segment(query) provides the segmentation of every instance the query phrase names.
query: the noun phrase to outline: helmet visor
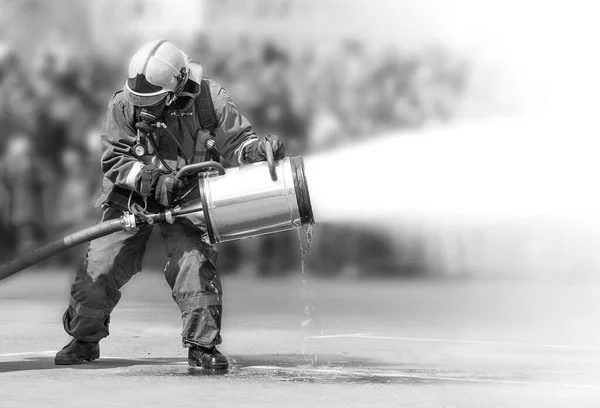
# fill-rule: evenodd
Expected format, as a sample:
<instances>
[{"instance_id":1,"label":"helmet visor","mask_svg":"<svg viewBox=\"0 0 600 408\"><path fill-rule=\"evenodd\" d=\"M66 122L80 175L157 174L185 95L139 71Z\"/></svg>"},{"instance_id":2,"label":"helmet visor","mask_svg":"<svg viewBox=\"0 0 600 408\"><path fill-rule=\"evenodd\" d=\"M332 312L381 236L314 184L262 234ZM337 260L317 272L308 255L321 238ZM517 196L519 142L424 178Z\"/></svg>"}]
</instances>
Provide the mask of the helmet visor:
<instances>
[{"instance_id":1,"label":"helmet visor","mask_svg":"<svg viewBox=\"0 0 600 408\"><path fill-rule=\"evenodd\" d=\"M127 82L124 87L124 99L135 106L149 106L154 105L158 103L164 99L167 95L168 91L163 91L159 93L146 94L142 94L134 92L129 86Z\"/></svg>"}]
</instances>

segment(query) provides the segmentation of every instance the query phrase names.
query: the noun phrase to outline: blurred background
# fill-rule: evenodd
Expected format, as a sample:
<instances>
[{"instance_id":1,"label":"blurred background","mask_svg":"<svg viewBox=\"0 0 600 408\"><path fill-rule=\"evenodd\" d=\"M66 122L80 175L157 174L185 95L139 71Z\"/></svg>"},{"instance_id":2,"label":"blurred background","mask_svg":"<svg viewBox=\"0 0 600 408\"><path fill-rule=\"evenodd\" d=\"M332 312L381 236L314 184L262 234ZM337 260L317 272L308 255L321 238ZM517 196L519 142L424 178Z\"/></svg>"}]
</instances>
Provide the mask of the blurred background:
<instances>
[{"instance_id":1,"label":"blurred background","mask_svg":"<svg viewBox=\"0 0 600 408\"><path fill-rule=\"evenodd\" d=\"M165 36L203 64L206 76L222 84L260 135L276 133L285 141L287 154L308 156L362 143L385 132L413 132L472 121L533 115L580 117L594 113L600 64L595 56L593 4L585 1L353 0L59 0L0 0L0 256L2 260L96 222L100 214L92 206L101 185L99 127L110 97L123 86L130 57L142 43ZM367 227L362 223L317 223L305 270L314 276L343 278L396 277L427 277L445 279L501 278L595 280L600 257L594 247L600 240L596 231L532 217L483 226L455 223L397 223L392 227ZM221 245L221 273L273 277L299 273L301 252L296 231ZM161 270L164 260L161 239L153 237L144 266ZM80 246L46 263L72 269L86 249ZM393 161L393 154L384 151L372 161Z\"/></svg>"}]
</instances>

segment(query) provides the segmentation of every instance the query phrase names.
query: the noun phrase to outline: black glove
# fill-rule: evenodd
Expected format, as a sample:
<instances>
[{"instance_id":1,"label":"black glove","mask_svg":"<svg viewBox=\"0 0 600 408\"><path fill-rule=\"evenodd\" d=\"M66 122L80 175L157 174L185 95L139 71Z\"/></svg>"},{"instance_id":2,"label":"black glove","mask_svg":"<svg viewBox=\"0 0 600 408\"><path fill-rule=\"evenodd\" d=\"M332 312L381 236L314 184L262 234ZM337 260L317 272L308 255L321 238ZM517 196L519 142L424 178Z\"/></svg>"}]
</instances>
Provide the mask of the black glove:
<instances>
[{"instance_id":1,"label":"black glove","mask_svg":"<svg viewBox=\"0 0 600 408\"><path fill-rule=\"evenodd\" d=\"M180 190L184 188L184 183L173 175L169 173L165 174L160 174L156 180L154 190L154 197L159 204L165 207L170 207L173 200L177 195Z\"/></svg>"},{"instance_id":2,"label":"black glove","mask_svg":"<svg viewBox=\"0 0 600 408\"><path fill-rule=\"evenodd\" d=\"M266 160L266 146L270 145L273 151L274 159L280 159L285 156L283 142L279 139L277 135L267 135L264 139L260 139L257 143L254 143L245 148L244 160L248 163L252 163Z\"/></svg>"}]
</instances>

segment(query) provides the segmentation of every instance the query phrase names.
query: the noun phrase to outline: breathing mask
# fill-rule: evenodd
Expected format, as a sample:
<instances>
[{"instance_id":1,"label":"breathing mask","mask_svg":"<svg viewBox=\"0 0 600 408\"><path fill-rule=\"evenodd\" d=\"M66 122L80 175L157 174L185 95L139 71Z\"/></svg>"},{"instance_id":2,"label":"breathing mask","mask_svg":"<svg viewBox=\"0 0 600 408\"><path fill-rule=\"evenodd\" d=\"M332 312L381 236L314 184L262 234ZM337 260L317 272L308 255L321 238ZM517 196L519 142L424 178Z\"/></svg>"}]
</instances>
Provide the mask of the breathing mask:
<instances>
[{"instance_id":1,"label":"breathing mask","mask_svg":"<svg viewBox=\"0 0 600 408\"><path fill-rule=\"evenodd\" d=\"M144 107L140 109L138 116L139 120L135 125L137 132L136 142L131 149L133 155L139 158L146 155L154 153L152 143L150 143L148 138L152 136L157 126L159 116L156 116L157 110L150 107ZM160 111L164 110L164 104L161 103L162 107Z\"/></svg>"}]
</instances>

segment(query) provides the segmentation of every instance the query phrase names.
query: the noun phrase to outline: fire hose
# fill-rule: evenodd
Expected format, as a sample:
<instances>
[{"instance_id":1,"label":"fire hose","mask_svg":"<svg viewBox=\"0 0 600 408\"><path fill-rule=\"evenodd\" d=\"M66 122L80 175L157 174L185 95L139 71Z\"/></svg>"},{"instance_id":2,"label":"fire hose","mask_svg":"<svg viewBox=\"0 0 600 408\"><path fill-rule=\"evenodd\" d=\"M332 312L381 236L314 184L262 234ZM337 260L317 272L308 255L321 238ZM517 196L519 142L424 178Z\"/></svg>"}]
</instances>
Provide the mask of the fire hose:
<instances>
[{"instance_id":1,"label":"fire hose","mask_svg":"<svg viewBox=\"0 0 600 408\"><path fill-rule=\"evenodd\" d=\"M120 219L111 220L102 222L92 227L82 230L50 243L19 257L0 267L0 281L18 272L66 250L86 242L126 229L123 218Z\"/></svg>"},{"instance_id":2,"label":"fire hose","mask_svg":"<svg viewBox=\"0 0 600 408\"><path fill-rule=\"evenodd\" d=\"M109 220L71 234L18 257L0 267L0 281L68 249L119 231L132 231L143 225L151 225L157 223L173 223L177 218L186 217L196 224L201 231L207 230L211 243L223 242L288 230L315 223L312 211L304 169L302 156L286 157L275 163L272 150L267 149L267 161L246 165L225 170L221 164L213 161L193 164L184 167L175 175L179 179L195 174L199 175L197 190L195 186L192 198L162 212L150 213L137 206L132 206L132 212L126 212L119 219ZM268 180L262 176L267 166L270 176Z\"/></svg>"}]
</instances>

